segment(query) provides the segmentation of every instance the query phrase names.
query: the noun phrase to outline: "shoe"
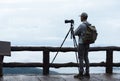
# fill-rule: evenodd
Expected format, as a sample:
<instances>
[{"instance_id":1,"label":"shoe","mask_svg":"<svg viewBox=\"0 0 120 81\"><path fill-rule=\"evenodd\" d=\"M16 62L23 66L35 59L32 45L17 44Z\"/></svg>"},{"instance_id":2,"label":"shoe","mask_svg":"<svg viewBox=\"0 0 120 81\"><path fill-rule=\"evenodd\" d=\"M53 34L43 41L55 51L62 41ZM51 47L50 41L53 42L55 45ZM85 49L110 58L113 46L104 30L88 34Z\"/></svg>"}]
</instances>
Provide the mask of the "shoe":
<instances>
[{"instance_id":1,"label":"shoe","mask_svg":"<svg viewBox=\"0 0 120 81\"><path fill-rule=\"evenodd\" d=\"M83 74L78 74L73 77L75 78L82 78L83 76Z\"/></svg>"},{"instance_id":2,"label":"shoe","mask_svg":"<svg viewBox=\"0 0 120 81\"><path fill-rule=\"evenodd\" d=\"M86 78L90 78L90 74L89 73L85 73L84 75Z\"/></svg>"}]
</instances>

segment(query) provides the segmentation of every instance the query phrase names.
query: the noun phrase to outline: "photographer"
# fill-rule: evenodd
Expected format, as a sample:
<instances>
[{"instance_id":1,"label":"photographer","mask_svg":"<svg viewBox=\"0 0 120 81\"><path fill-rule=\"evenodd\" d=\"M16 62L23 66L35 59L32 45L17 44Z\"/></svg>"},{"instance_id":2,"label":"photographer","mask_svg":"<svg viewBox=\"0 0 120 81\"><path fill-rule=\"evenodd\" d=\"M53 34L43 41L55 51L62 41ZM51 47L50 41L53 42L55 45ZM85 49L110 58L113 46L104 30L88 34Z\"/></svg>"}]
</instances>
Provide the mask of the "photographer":
<instances>
[{"instance_id":1,"label":"photographer","mask_svg":"<svg viewBox=\"0 0 120 81\"><path fill-rule=\"evenodd\" d=\"M78 44L78 53L79 67L79 74L78 74L73 77L78 78L80 78L84 76L89 77L90 77L89 70L89 60L88 56L89 44L84 44L82 39L83 35L84 34L87 27L87 25L91 25L91 24L87 22L88 15L86 15L88 14L84 12L84 14L83 12L80 16L80 19L82 23L83 24L80 24L78 28L75 30L74 34L79 37ZM86 68L84 73L84 66L83 61L85 61L85 66Z\"/></svg>"}]
</instances>

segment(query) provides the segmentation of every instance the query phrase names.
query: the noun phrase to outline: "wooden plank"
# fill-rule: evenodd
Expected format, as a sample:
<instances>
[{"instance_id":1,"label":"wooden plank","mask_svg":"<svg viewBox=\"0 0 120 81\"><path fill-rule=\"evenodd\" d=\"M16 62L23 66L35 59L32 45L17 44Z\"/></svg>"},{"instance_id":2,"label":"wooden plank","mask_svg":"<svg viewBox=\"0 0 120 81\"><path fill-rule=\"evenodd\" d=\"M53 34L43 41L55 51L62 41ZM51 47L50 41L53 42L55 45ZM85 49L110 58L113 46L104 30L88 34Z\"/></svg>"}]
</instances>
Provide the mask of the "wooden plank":
<instances>
[{"instance_id":1,"label":"wooden plank","mask_svg":"<svg viewBox=\"0 0 120 81\"><path fill-rule=\"evenodd\" d=\"M34 63L36 62L31 63L33 62L29 63L25 63L15 62L12 62L8 63L3 63L3 67L43 67L43 63L36 63L38 62ZM55 68L68 67L78 67L78 65L79 64L70 62L68 63L57 63L49 64L49 66ZM99 63L90 63L91 68L92 67L96 67L100 66L101 67L105 67L106 65L106 63L105 62L101 62ZM113 67L120 67L120 63L113 63Z\"/></svg>"},{"instance_id":2,"label":"wooden plank","mask_svg":"<svg viewBox=\"0 0 120 81\"><path fill-rule=\"evenodd\" d=\"M72 47L61 47L63 48L57 47L42 47L32 46L26 47L28 46L11 46L11 51L42 51L46 49L50 51L51 52L58 52L56 51L62 52L66 52L77 51L77 49ZM108 46L104 47L90 47L89 51L104 51L109 50L120 51L120 47L112 46Z\"/></svg>"}]
</instances>

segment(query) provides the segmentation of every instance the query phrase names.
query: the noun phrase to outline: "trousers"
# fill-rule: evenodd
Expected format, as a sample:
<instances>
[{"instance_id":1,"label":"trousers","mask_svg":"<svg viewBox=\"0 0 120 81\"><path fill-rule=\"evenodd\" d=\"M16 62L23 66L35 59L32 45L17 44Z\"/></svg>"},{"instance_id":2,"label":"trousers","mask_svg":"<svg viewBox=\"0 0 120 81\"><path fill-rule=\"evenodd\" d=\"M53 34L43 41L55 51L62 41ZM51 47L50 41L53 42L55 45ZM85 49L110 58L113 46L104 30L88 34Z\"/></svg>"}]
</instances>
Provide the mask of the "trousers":
<instances>
[{"instance_id":1,"label":"trousers","mask_svg":"<svg viewBox=\"0 0 120 81\"><path fill-rule=\"evenodd\" d=\"M85 61L85 65L86 69L85 68L86 73L89 73L89 60L88 56L89 44L78 44L78 53L79 67L79 73L83 73L84 71L84 63Z\"/></svg>"}]
</instances>

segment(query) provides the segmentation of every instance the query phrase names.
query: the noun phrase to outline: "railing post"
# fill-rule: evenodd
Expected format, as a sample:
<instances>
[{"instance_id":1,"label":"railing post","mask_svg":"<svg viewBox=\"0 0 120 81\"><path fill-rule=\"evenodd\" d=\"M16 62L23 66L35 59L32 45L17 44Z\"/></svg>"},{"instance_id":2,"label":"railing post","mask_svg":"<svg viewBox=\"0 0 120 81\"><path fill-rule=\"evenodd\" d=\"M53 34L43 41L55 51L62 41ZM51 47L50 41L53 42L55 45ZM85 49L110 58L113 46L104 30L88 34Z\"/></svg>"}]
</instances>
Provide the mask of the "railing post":
<instances>
[{"instance_id":1,"label":"railing post","mask_svg":"<svg viewBox=\"0 0 120 81\"><path fill-rule=\"evenodd\" d=\"M113 66L113 50L107 50L106 53L106 73L110 73L111 74L113 70L112 68Z\"/></svg>"},{"instance_id":2,"label":"railing post","mask_svg":"<svg viewBox=\"0 0 120 81\"><path fill-rule=\"evenodd\" d=\"M43 75L48 75L49 73L49 50L44 50L43 53Z\"/></svg>"},{"instance_id":3,"label":"railing post","mask_svg":"<svg viewBox=\"0 0 120 81\"><path fill-rule=\"evenodd\" d=\"M3 68L3 62L4 56L1 56L0 54L0 77L4 76L3 75L3 70L2 72Z\"/></svg>"}]
</instances>

